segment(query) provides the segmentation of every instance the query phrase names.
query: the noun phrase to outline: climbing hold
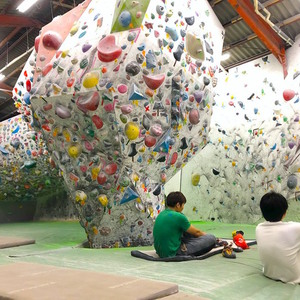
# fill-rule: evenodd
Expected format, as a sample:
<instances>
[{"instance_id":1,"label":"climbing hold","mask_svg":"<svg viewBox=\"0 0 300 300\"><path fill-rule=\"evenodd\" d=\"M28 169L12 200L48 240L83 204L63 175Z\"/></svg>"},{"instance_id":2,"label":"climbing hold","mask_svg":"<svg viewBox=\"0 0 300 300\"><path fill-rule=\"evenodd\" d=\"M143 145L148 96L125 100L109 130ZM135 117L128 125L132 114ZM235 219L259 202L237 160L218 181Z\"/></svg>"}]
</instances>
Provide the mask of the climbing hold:
<instances>
[{"instance_id":1,"label":"climbing hold","mask_svg":"<svg viewBox=\"0 0 300 300\"><path fill-rule=\"evenodd\" d=\"M297 181L298 183L297 176L295 174L291 174L291 176L290 174L287 181L287 185L289 189L295 189L297 186Z\"/></svg>"},{"instance_id":2,"label":"climbing hold","mask_svg":"<svg viewBox=\"0 0 300 300\"><path fill-rule=\"evenodd\" d=\"M71 117L71 111L66 107L60 104L57 104L55 110L55 114L61 118L62 119L66 119Z\"/></svg>"},{"instance_id":3,"label":"climbing hold","mask_svg":"<svg viewBox=\"0 0 300 300\"><path fill-rule=\"evenodd\" d=\"M107 180L107 176L104 174L106 173L100 172L99 173L97 176L97 180L100 185L103 185Z\"/></svg>"},{"instance_id":4,"label":"climbing hold","mask_svg":"<svg viewBox=\"0 0 300 300\"><path fill-rule=\"evenodd\" d=\"M104 172L108 175L112 175L116 173L118 168L117 164L116 163L112 163L110 164L106 166L105 165Z\"/></svg>"},{"instance_id":5,"label":"climbing hold","mask_svg":"<svg viewBox=\"0 0 300 300\"><path fill-rule=\"evenodd\" d=\"M140 130L139 129L138 125L133 122L130 122L126 124L125 129L125 133L128 139L131 140L135 140L139 135Z\"/></svg>"},{"instance_id":6,"label":"climbing hold","mask_svg":"<svg viewBox=\"0 0 300 300\"><path fill-rule=\"evenodd\" d=\"M102 206L106 207L108 204L108 200L106 195L102 194L100 195L99 195L98 199Z\"/></svg>"},{"instance_id":7,"label":"climbing hold","mask_svg":"<svg viewBox=\"0 0 300 300\"><path fill-rule=\"evenodd\" d=\"M145 144L147 147L151 147L155 145L156 143L156 138L152 136L148 135L145 137Z\"/></svg>"},{"instance_id":8,"label":"climbing hold","mask_svg":"<svg viewBox=\"0 0 300 300\"><path fill-rule=\"evenodd\" d=\"M194 173L193 175L192 173L191 181L193 186L197 186L200 180L200 174L198 173Z\"/></svg>"},{"instance_id":9,"label":"climbing hold","mask_svg":"<svg viewBox=\"0 0 300 300\"><path fill-rule=\"evenodd\" d=\"M54 31L47 31L43 36L42 41L45 48L51 50L58 50L61 45L63 41L62 37L56 32Z\"/></svg>"},{"instance_id":10,"label":"climbing hold","mask_svg":"<svg viewBox=\"0 0 300 300\"><path fill-rule=\"evenodd\" d=\"M76 158L81 154L82 150L82 148L80 144L78 143L72 143L68 148L68 153L71 158Z\"/></svg>"},{"instance_id":11,"label":"climbing hold","mask_svg":"<svg viewBox=\"0 0 300 300\"><path fill-rule=\"evenodd\" d=\"M107 62L111 62L118 58L121 55L122 51L121 47L117 46L115 43L115 36L113 35L109 35L100 40L97 47L98 53L98 57L100 61Z\"/></svg>"},{"instance_id":12,"label":"climbing hold","mask_svg":"<svg viewBox=\"0 0 300 300\"><path fill-rule=\"evenodd\" d=\"M101 129L103 127L103 123L102 119L98 116L97 115L93 115L92 117L92 121L96 127L97 129Z\"/></svg>"},{"instance_id":13,"label":"climbing hold","mask_svg":"<svg viewBox=\"0 0 300 300\"><path fill-rule=\"evenodd\" d=\"M118 20L119 24L123 27L128 27L131 22L131 15L129 11L125 10L124 11L123 10L119 16Z\"/></svg>"},{"instance_id":14,"label":"climbing hold","mask_svg":"<svg viewBox=\"0 0 300 300\"><path fill-rule=\"evenodd\" d=\"M295 91L290 89L287 89L283 91L283 97L285 101L289 101L294 98L295 94Z\"/></svg>"},{"instance_id":15,"label":"climbing hold","mask_svg":"<svg viewBox=\"0 0 300 300\"><path fill-rule=\"evenodd\" d=\"M158 74L156 75L143 75L143 78L146 84L150 89L155 90L160 87L163 82L164 82L165 78L165 74Z\"/></svg>"},{"instance_id":16,"label":"climbing hold","mask_svg":"<svg viewBox=\"0 0 300 300\"><path fill-rule=\"evenodd\" d=\"M81 95L79 96L76 101L76 104L79 109L84 112L91 111L95 111L98 107L100 99L99 94L98 92L92 92L87 94Z\"/></svg>"},{"instance_id":17,"label":"climbing hold","mask_svg":"<svg viewBox=\"0 0 300 300\"><path fill-rule=\"evenodd\" d=\"M189 113L189 119L190 123L194 125L198 124L200 120L199 119L199 111L196 109L192 109Z\"/></svg>"},{"instance_id":18,"label":"climbing hold","mask_svg":"<svg viewBox=\"0 0 300 300\"><path fill-rule=\"evenodd\" d=\"M99 72L95 71L94 71L87 73L84 75L82 83L84 87L90 89L88 88L93 88L98 84L99 80Z\"/></svg>"}]
</instances>

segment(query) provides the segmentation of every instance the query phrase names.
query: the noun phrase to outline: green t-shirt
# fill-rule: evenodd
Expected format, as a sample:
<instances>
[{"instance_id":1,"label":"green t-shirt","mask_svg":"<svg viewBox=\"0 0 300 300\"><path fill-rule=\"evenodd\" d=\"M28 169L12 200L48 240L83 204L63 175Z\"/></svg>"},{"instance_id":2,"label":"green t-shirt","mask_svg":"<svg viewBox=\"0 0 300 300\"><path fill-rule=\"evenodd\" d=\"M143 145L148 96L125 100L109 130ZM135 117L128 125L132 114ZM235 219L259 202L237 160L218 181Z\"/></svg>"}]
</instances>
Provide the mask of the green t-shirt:
<instances>
[{"instance_id":1,"label":"green t-shirt","mask_svg":"<svg viewBox=\"0 0 300 300\"><path fill-rule=\"evenodd\" d=\"M191 224L190 223L184 214L169 209L165 209L164 211L160 212L155 221L153 232L154 240L154 247L157 253L161 258L175 256L181 244L181 239L183 232L187 231Z\"/></svg>"}]
</instances>

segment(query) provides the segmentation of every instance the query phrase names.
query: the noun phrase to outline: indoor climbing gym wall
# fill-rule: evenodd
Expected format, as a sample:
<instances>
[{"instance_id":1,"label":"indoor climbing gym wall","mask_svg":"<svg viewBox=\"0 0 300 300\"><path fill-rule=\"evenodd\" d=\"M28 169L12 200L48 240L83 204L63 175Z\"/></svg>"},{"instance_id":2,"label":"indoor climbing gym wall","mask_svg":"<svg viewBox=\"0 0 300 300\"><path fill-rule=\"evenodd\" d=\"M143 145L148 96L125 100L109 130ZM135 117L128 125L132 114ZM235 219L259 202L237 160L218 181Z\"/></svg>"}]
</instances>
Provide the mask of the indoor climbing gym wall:
<instances>
[{"instance_id":1,"label":"indoor climbing gym wall","mask_svg":"<svg viewBox=\"0 0 300 300\"><path fill-rule=\"evenodd\" d=\"M22 71L13 90L13 99L20 115L0 124L2 129L1 141L3 168L1 171L5 173L4 182L0 187L4 201L2 201L2 212L5 212L1 219L6 222L39 219L74 219L77 215L73 203L69 201L68 197L62 176L50 156L43 137L43 133L36 122L31 109L30 94L33 84L35 68L35 58L36 54L34 50Z\"/></svg>"},{"instance_id":2,"label":"indoor climbing gym wall","mask_svg":"<svg viewBox=\"0 0 300 300\"><path fill-rule=\"evenodd\" d=\"M96 0L84 2L66 15L58 17L42 29L40 35L36 38L34 59L31 64L36 66L29 99L34 121L40 126L53 162L63 177L79 214L81 226L85 229L91 248L120 247L152 244L153 221L164 205L164 184L206 146L209 138L212 109L214 102L213 89L215 85L222 48L224 31L207 2L202 0L177 1L113 1Z\"/></svg>"},{"instance_id":3,"label":"indoor climbing gym wall","mask_svg":"<svg viewBox=\"0 0 300 300\"><path fill-rule=\"evenodd\" d=\"M1 222L6 222L32 220L35 216L38 199L48 199L49 195L53 196L60 191L65 191L63 181L58 178L58 170L50 167L48 160L49 156L40 132L36 132L30 128L21 115L19 115L0 123L0 203L1 211L0 216Z\"/></svg>"},{"instance_id":4,"label":"indoor climbing gym wall","mask_svg":"<svg viewBox=\"0 0 300 300\"><path fill-rule=\"evenodd\" d=\"M255 223L262 219L259 204L261 197L267 192L273 190L281 193L288 199L290 208L287 217L294 220L299 220L300 204L300 162L299 158L300 144L299 136L300 124L300 109L299 97L300 75L300 54L299 47L300 35L294 45L287 50L288 76L284 79L282 67L273 55L269 55L230 70L229 73L221 72L218 76L218 84L215 90L215 98L216 104L213 108L210 139L204 149L182 171L181 176L177 176L165 186L166 191L177 190L180 185L182 190L187 196L188 202L185 208L185 212L191 220L213 220L232 223Z\"/></svg>"}]
</instances>

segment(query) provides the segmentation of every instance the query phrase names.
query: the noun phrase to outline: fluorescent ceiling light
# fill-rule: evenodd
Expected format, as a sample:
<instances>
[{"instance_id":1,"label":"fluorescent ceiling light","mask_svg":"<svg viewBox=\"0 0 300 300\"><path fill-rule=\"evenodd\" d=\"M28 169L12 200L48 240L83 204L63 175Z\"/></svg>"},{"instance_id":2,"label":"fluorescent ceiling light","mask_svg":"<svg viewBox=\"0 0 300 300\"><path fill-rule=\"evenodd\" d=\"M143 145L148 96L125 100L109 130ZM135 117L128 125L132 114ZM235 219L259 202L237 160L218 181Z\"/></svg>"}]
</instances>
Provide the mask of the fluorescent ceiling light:
<instances>
[{"instance_id":1,"label":"fluorescent ceiling light","mask_svg":"<svg viewBox=\"0 0 300 300\"><path fill-rule=\"evenodd\" d=\"M223 54L221 57L221 61L227 60L230 56L230 53L226 52L228 53Z\"/></svg>"},{"instance_id":2,"label":"fluorescent ceiling light","mask_svg":"<svg viewBox=\"0 0 300 300\"><path fill-rule=\"evenodd\" d=\"M33 4L34 4L39 0L25 0L17 7L17 11L18 10L23 13L29 9Z\"/></svg>"},{"instance_id":3,"label":"fluorescent ceiling light","mask_svg":"<svg viewBox=\"0 0 300 300\"><path fill-rule=\"evenodd\" d=\"M0 75L0 81L1 81L5 78L5 74L4 76L1 72Z\"/></svg>"}]
</instances>

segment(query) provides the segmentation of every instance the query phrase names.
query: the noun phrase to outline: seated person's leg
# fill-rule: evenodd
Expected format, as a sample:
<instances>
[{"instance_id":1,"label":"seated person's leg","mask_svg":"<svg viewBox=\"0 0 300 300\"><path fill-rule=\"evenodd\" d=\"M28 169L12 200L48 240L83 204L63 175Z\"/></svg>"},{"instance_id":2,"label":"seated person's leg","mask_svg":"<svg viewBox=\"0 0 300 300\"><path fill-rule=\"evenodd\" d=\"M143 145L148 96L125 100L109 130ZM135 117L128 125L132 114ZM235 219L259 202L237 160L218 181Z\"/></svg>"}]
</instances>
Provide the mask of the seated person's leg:
<instances>
[{"instance_id":1,"label":"seated person's leg","mask_svg":"<svg viewBox=\"0 0 300 300\"><path fill-rule=\"evenodd\" d=\"M178 255L189 255L198 256L206 253L210 251L215 246L216 242L216 238L215 236L211 234L207 234L196 238L191 235L187 233L185 233L182 238L182 247L178 250Z\"/></svg>"}]
</instances>

